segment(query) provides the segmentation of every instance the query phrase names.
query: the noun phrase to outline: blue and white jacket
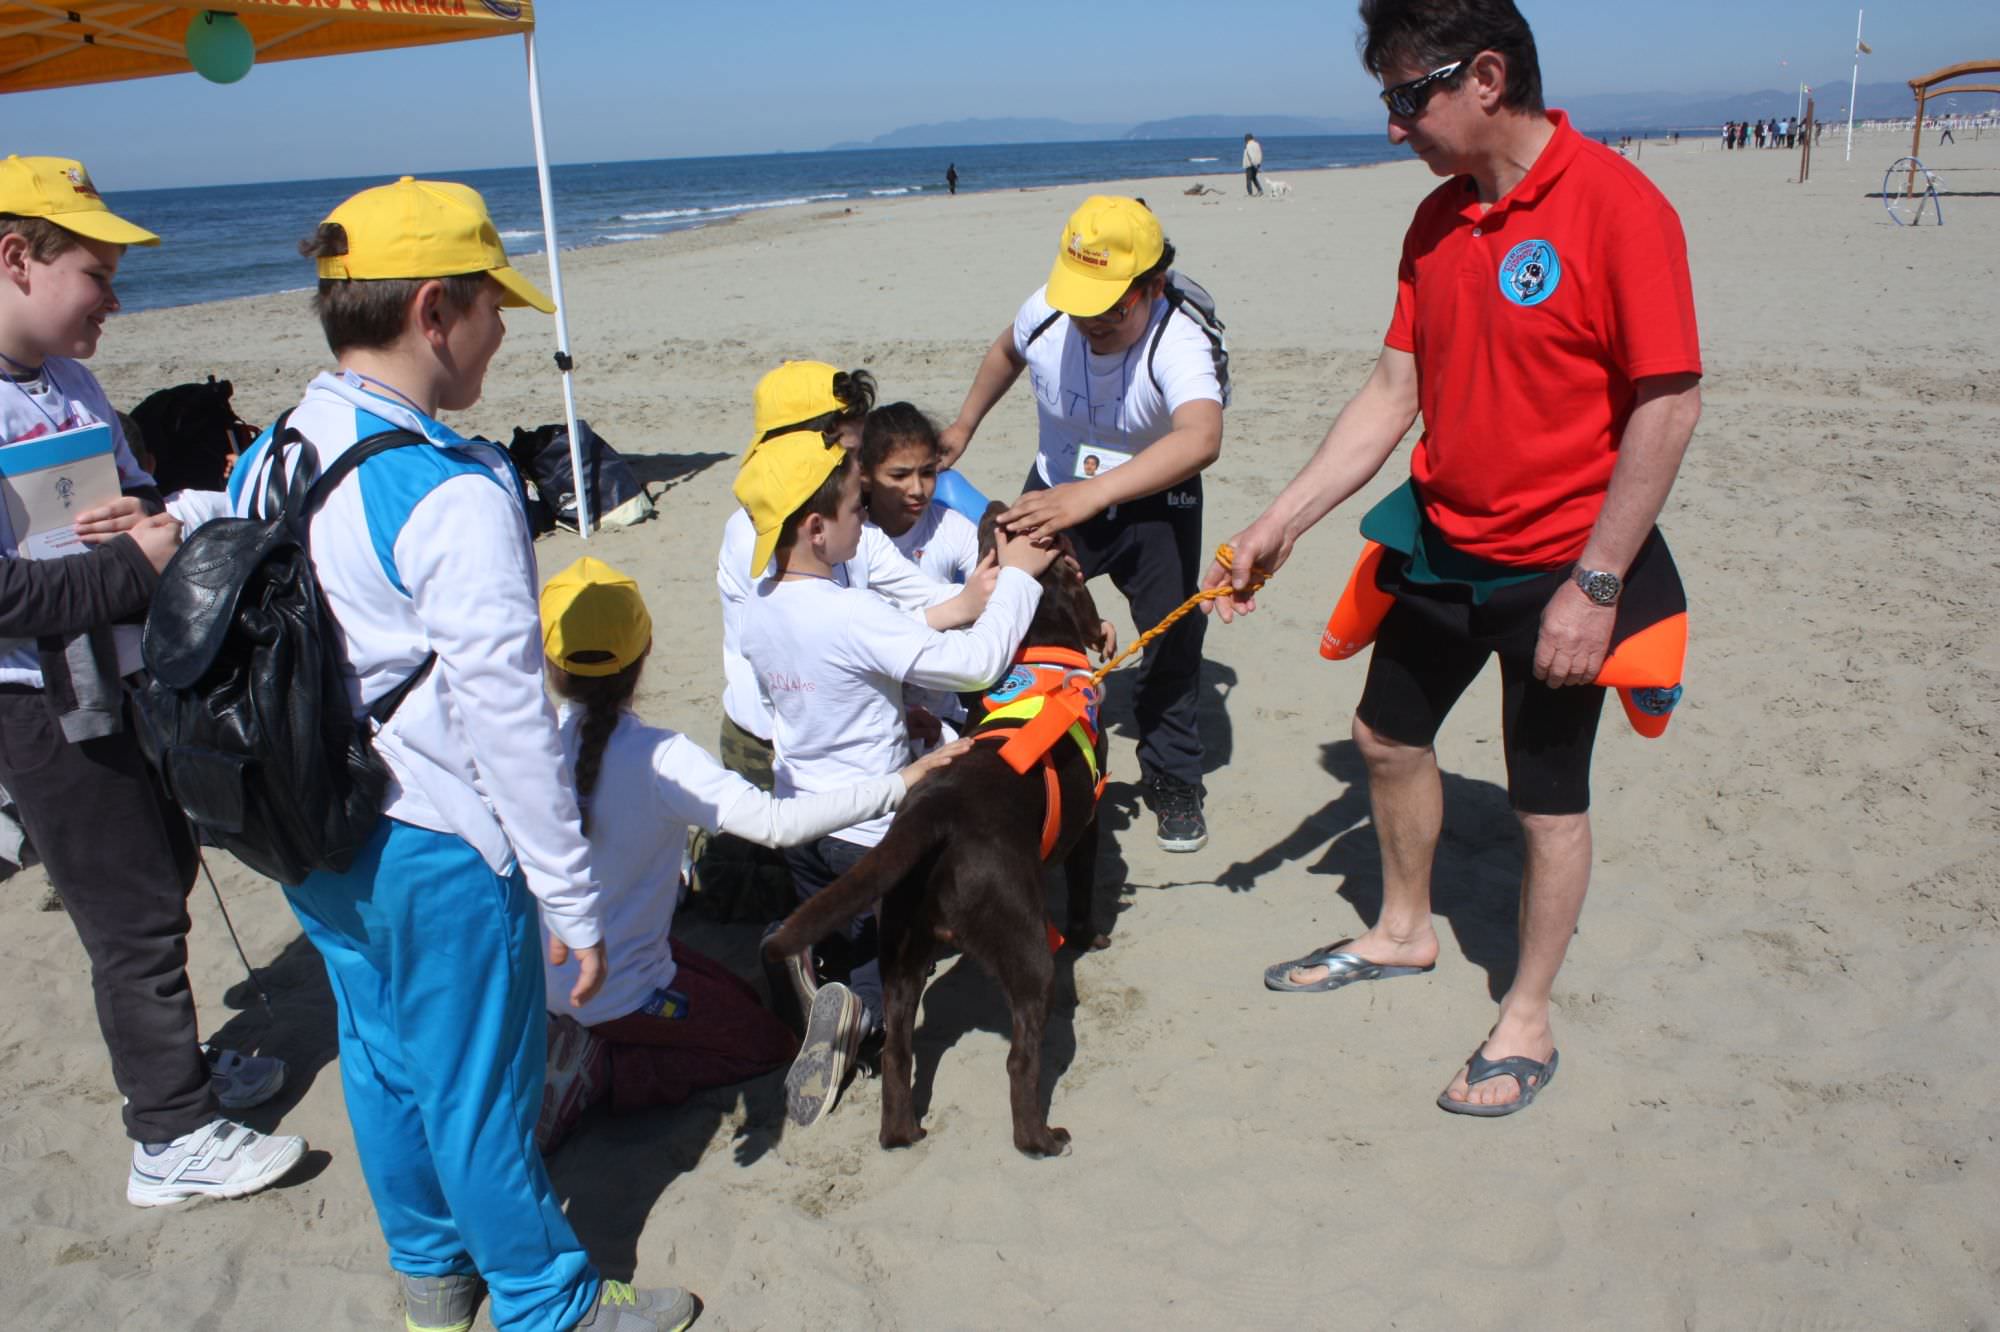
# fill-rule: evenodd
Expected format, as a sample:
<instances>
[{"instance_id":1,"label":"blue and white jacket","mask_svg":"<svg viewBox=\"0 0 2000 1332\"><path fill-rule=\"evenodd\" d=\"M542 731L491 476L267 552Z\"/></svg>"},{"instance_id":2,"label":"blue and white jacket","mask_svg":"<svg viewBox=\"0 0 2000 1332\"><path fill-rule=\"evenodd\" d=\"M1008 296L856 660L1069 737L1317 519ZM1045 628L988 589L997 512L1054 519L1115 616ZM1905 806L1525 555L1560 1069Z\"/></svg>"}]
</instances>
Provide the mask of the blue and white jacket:
<instances>
[{"instance_id":1,"label":"blue and white jacket","mask_svg":"<svg viewBox=\"0 0 2000 1332\"><path fill-rule=\"evenodd\" d=\"M574 948L601 941L596 889L554 708L544 690L536 562L516 474L503 448L468 439L392 398L372 393L353 375L322 373L313 380L288 422L314 443L323 470L357 440L395 427L420 433L436 446L400 448L371 459L334 489L311 523L311 555L327 604L339 624L347 661L349 700L356 716L413 674L432 650L438 663L374 738L394 778L384 812L400 821L463 837L502 875L518 863L551 931ZM245 517L267 481L270 429L244 453L230 479L226 511ZM222 497L182 494L169 506L186 520Z\"/></svg>"}]
</instances>

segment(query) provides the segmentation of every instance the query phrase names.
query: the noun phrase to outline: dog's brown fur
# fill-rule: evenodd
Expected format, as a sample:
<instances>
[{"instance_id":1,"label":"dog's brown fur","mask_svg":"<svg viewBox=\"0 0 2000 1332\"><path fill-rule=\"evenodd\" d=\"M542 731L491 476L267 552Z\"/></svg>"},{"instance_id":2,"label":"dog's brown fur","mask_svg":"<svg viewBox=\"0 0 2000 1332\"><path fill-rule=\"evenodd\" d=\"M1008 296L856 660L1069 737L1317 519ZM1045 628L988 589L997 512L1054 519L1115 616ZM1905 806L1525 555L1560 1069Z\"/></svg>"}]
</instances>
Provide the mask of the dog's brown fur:
<instances>
[{"instance_id":1,"label":"dog's brown fur","mask_svg":"<svg viewBox=\"0 0 2000 1332\"><path fill-rule=\"evenodd\" d=\"M914 1023L923 987L937 944L952 943L995 975L1012 1011L1012 1038L1007 1062L1015 1147L1027 1154L1046 1156L1066 1153L1069 1133L1048 1124L1040 1102L1040 1051L1055 971L1047 936L1040 846L1046 802L1045 778L1040 764L1019 775L999 756L997 743L981 743L915 788L881 843L850 870L795 911L765 945L773 961L796 954L879 901L880 957L885 1007L880 1144L886 1149L911 1145L924 1137L912 1101ZM1089 767L1075 743L1063 737L1052 751L1062 788L1064 809L1087 811L1087 817L1067 820L1051 858L1065 865L1068 899L1066 936L1071 946L1086 949L1106 946L1091 917L1099 832ZM1042 576L1043 595L1024 643L1081 650L1098 642L1101 622L1075 562L1064 556ZM982 524L982 547L990 548L995 504ZM1100 735L1097 756L1101 768L1106 750Z\"/></svg>"}]
</instances>

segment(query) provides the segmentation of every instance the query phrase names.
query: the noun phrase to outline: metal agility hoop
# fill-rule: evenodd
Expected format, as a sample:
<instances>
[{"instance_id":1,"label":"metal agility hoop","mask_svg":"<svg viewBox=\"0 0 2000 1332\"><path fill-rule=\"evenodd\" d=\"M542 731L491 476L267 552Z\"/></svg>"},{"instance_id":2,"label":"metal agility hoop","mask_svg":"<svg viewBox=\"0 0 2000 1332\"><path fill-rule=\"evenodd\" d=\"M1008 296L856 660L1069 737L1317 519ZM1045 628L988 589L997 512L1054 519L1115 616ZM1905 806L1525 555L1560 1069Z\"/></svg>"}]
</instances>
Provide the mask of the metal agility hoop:
<instances>
[{"instance_id":1,"label":"metal agility hoop","mask_svg":"<svg viewBox=\"0 0 2000 1332\"><path fill-rule=\"evenodd\" d=\"M1881 196L1888 214L1898 226L1915 226L1919 224L1926 201L1931 205L1937 225L1943 225L1941 202L1938 192L1936 176L1914 156L1904 156L1889 167L1883 179ZM1895 189L1891 184L1899 172L1906 173L1902 189ZM1920 172L1924 180L1924 189L1916 189L1916 177Z\"/></svg>"}]
</instances>

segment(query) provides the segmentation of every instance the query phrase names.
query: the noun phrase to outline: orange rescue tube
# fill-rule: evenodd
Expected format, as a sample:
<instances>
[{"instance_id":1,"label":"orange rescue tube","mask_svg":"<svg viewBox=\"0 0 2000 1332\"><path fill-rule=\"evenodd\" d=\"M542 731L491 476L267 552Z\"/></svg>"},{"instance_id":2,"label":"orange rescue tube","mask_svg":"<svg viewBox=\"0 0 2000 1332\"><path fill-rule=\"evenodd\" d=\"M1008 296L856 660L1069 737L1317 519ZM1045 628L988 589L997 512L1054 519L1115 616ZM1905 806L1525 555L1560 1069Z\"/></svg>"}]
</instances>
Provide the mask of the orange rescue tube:
<instances>
[{"instance_id":1,"label":"orange rescue tube","mask_svg":"<svg viewBox=\"0 0 2000 1332\"><path fill-rule=\"evenodd\" d=\"M1321 656L1329 660L1343 660L1351 657L1372 642L1395 598L1377 586L1377 575L1384 553L1384 546L1368 540L1322 635L1319 650Z\"/></svg>"},{"instance_id":2,"label":"orange rescue tube","mask_svg":"<svg viewBox=\"0 0 2000 1332\"><path fill-rule=\"evenodd\" d=\"M1641 737L1656 738L1663 734L1682 695L1681 681L1688 641L1688 616L1684 610L1637 631L1616 645L1598 672L1595 684L1615 689L1631 726ZM1377 574L1386 549L1377 542L1368 541L1322 634L1318 653L1333 661L1350 658L1372 643L1395 598L1377 586Z\"/></svg>"}]
</instances>

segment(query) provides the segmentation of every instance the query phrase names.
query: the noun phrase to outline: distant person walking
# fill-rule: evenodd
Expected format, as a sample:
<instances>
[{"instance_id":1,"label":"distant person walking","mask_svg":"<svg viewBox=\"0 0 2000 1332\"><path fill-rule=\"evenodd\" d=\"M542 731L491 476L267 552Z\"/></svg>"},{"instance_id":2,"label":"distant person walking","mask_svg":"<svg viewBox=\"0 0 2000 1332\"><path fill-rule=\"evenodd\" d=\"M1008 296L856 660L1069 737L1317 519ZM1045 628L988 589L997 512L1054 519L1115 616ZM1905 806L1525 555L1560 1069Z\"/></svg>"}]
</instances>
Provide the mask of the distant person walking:
<instances>
[{"instance_id":1,"label":"distant person walking","mask_svg":"<svg viewBox=\"0 0 2000 1332\"><path fill-rule=\"evenodd\" d=\"M954 163L948 165L945 177L949 193L955 196L958 179Z\"/></svg>"},{"instance_id":2,"label":"distant person walking","mask_svg":"<svg viewBox=\"0 0 2000 1332\"><path fill-rule=\"evenodd\" d=\"M1956 144L1951 121L1939 121L1940 134L1938 142L1940 147L1947 142Z\"/></svg>"},{"instance_id":3,"label":"distant person walking","mask_svg":"<svg viewBox=\"0 0 2000 1332\"><path fill-rule=\"evenodd\" d=\"M1246 133L1242 162L1245 178L1247 195L1262 195L1264 191L1259 180L1259 174L1263 160L1262 146L1251 133Z\"/></svg>"}]
</instances>

